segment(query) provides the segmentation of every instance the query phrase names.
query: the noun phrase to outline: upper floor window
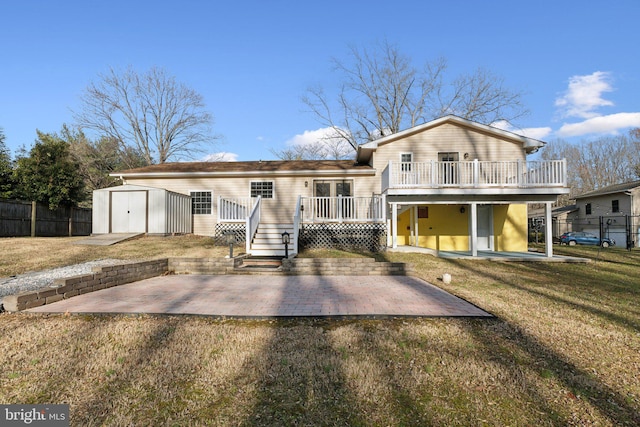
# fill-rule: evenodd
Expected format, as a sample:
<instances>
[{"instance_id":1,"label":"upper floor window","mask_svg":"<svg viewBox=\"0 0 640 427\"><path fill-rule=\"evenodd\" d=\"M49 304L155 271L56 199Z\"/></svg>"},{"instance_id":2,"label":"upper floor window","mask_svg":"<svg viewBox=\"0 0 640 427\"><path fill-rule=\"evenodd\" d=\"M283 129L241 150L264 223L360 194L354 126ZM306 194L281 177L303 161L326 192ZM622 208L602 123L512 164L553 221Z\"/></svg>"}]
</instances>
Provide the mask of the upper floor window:
<instances>
[{"instance_id":1,"label":"upper floor window","mask_svg":"<svg viewBox=\"0 0 640 427\"><path fill-rule=\"evenodd\" d=\"M453 185L458 184L459 180L459 165L453 162L459 162L459 153L455 152L438 152L438 159L440 163L438 167L438 172L440 179L441 184L449 185Z\"/></svg>"},{"instance_id":2,"label":"upper floor window","mask_svg":"<svg viewBox=\"0 0 640 427\"><path fill-rule=\"evenodd\" d=\"M274 195L273 191L274 189L274 185L273 181L252 181L251 184L251 197L256 197L260 196L263 198L273 199Z\"/></svg>"},{"instance_id":3,"label":"upper floor window","mask_svg":"<svg viewBox=\"0 0 640 427\"><path fill-rule=\"evenodd\" d=\"M592 207L591 203L587 203L585 206L585 214L587 215L591 215L592 211Z\"/></svg>"},{"instance_id":4,"label":"upper floor window","mask_svg":"<svg viewBox=\"0 0 640 427\"><path fill-rule=\"evenodd\" d=\"M439 152L438 155L439 161L458 161L459 159L459 153L455 152Z\"/></svg>"},{"instance_id":5,"label":"upper floor window","mask_svg":"<svg viewBox=\"0 0 640 427\"><path fill-rule=\"evenodd\" d=\"M620 212L619 207L619 200L612 200L612 212L617 213L615 212Z\"/></svg>"},{"instance_id":6,"label":"upper floor window","mask_svg":"<svg viewBox=\"0 0 640 427\"><path fill-rule=\"evenodd\" d=\"M192 200L192 213L195 215L210 215L212 211L212 191L191 191L190 193Z\"/></svg>"},{"instance_id":7,"label":"upper floor window","mask_svg":"<svg viewBox=\"0 0 640 427\"><path fill-rule=\"evenodd\" d=\"M401 153L400 155L401 169L403 172L407 172L411 171L411 163L413 160L413 154L411 153Z\"/></svg>"}]
</instances>

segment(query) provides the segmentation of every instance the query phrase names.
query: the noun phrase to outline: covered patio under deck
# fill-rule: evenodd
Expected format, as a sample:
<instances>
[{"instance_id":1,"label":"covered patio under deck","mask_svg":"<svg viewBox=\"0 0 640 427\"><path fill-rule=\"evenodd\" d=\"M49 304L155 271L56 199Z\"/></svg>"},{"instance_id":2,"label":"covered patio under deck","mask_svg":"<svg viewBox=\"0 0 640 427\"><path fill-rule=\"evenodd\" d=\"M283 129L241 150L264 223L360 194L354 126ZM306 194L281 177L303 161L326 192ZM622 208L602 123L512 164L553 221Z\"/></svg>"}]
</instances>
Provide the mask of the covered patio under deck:
<instances>
[{"instance_id":1,"label":"covered patio under deck","mask_svg":"<svg viewBox=\"0 0 640 427\"><path fill-rule=\"evenodd\" d=\"M504 225L512 224L511 230L502 229L494 233L494 225L499 225L493 216L497 206L506 206L508 211L515 205L543 204L545 208L545 231L547 236L552 236L552 206L558 195L568 193L565 160L538 161L474 161L389 162L382 175L382 193L390 207L387 245L394 250L399 247L398 241L400 216L410 212L410 223L402 222L402 233L410 232L409 245L456 252L467 248L467 256L477 257L484 252L526 253L527 241L526 218L518 218L518 213L507 213L502 220ZM439 227L449 231L448 239L455 242L440 246L442 234L424 222L428 227L428 232L420 229L421 218L425 217L418 209L430 206L444 206L458 206L460 215L451 210L438 209ZM553 258L553 243L549 238L545 246L544 257ZM506 239L519 240L516 245L505 245L500 242ZM506 246L518 247L514 252ZM432 242L426 242L426 237L431 238Z\"/></svg>"},{"instance_id":2,"label":"covered patio under deck","mask_svg":"<svg viewBox=\"0 0 640 427\"><path fill-rule=\"evenodd\" d=\"M540 195L467 195L463 197L459 195L445 194L427 196L412 195L402 196L387 196L386 200L390 207L390 212L387 247L394 250L403 246L430 250L438 253L462 255L469 257L486 257L486 254L503 254L500 258L511 257L531 257L526 248L526 229L520 231L522 242L521 249L514 251L506 249L495 242L504 237L494 231L493 214L494 206L527 205L532 203L545 204L545 229L546 235L551 235L552 217L551 218L552 206L556 196ZM462 219L451 217L440 220L451 222L456 221L464 227L468 241L463 248L454 248L420 244L421 239L427 237L431 230L427 232L421 231L418 210L422 207L443 205L458 206ZM409 209L411 213L410 224L407 228L411 236L404 245L399 240L398 234L400 213ZM536 254L537 257L553 258L553 243L550 238L545 244L545 254ZM484 212L488 207L489 217ZM441 238L434 234L429 237ZM521 224L526 227L526 223Z\"/></svg>"}]
</instances>

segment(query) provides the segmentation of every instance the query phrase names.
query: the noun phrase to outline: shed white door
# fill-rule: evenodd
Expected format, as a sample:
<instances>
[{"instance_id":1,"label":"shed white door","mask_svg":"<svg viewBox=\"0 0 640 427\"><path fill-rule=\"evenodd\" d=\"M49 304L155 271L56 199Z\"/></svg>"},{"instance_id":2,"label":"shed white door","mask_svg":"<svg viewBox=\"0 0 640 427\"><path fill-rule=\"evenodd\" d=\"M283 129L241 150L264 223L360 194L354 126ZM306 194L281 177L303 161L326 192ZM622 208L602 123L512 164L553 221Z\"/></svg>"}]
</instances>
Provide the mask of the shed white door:
<instances>
[{"instance_id":1,"label":"shed white door","mask_svg":"<svg viewBox=\"0 0 640 427\"><path fill-rule=\"evenodd\" d=\"M145 191L113 191L111 201L111 219L112 223L111 232L116 233L146 232L147 210L147 195Z\"/></svg>"},{"instance_id":2,"label":"shed white door","mask_svg":"<svg viewBox=\"0 0 640 427\"><path fill-rule=\"evenodd\" d=\"M477 238L478 250L491 250L492 230L491 224L492 222L492 205L478 205L477 212Z\"/></svg>"}]
</instances>

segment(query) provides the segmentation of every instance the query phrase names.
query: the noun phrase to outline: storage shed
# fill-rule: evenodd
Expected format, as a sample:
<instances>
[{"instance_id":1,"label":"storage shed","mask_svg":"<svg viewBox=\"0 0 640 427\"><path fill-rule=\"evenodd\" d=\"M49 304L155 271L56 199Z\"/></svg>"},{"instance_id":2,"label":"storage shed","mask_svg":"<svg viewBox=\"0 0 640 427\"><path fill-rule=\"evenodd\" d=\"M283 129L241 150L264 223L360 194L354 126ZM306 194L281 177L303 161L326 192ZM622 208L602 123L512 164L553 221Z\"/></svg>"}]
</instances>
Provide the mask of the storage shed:
<instances>
[{"instance_id":1,"label":"storage shed","mask_svg":"<svg viewBox=\"0 0 640 427\"><path fill-rule=\"evenodd\" d=\"M190 196L157 188L134 185L123 185L93 191L93 234L122 233L142 233L163 235L192 233L192 202Z\"/></svg>"}]
</instances>

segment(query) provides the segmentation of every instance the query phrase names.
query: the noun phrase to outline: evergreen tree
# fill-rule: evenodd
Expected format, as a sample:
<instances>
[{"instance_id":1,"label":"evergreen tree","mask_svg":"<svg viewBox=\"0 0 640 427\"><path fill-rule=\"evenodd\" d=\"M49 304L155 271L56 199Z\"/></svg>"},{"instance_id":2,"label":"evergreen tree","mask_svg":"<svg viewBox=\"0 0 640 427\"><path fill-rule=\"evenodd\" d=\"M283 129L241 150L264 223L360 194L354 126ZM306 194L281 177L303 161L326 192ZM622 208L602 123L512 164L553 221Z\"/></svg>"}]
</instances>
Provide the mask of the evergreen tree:
<instances>
[{"instance_id":1,"label":"evergreen tree","mask_svg":"<svg viewBox=\"0 0 640 427\"><path fill-rule=\"evenodd\" d=\"M13 166L9 151L5 144L5 136L1 127L0 130L0 198L8 199L13 197L15 184L13 178Z\"/></svg>"},{"instance_id":2,"label":"evergreen tree","mask_svg":"<svg viewBox=\"0 0 640 427\"><path fill-rule=\"evenodd\" d=\"M24 156L17 159L14 174L17 184L18 195L22 198L45 203L52 209L62 206L74 206L83 200L83 181L79 171L79 165L70 154L69 144L57 136L37 131L38 139L30 151L28 156Z\"/></svg>"}]
</instances>

